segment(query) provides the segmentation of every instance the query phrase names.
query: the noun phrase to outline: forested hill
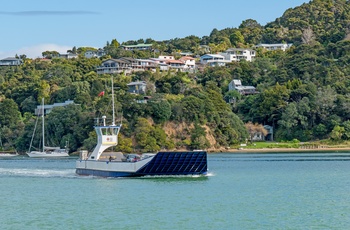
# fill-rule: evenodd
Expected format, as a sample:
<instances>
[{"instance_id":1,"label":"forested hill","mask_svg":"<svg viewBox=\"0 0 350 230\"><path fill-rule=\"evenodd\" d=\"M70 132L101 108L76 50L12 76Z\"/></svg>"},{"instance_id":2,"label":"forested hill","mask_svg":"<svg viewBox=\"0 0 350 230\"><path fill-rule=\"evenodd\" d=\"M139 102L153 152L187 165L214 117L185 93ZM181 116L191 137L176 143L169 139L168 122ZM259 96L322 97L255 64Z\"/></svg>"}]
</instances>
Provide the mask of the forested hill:
<instances>
[{"instance_id":1,"label":"forested hill","mask_svg":"<svg viewBox=\"0 0 350 230\"><path fill-rule=\"evenodd\" d=\"M50 144L64 146L67 140L72 152L82 148L91 149L97 140L93 130L94 118L105 114L110 117L110 84L112 75L116 89L117 111L118 117L123 123L118 150L128 152L139 150L146 151L181 148L200 149L227 147L246 141L249 135L244 124L251 122L255 124L274 126L274 140L290 140L297 139L303 141L322 139L328 139L337 142L350 139L350 70L348 65L350 58L350 13L348 1L314 0L293 9L288 9L280 18L263 26L253 19L244 20L238 28L215 29L207 36L200 38L193 35L183 38L176 38L165 41L156 41L150 38L120 43L114 38L102 48L108 54L100 58L84 58L84 52L92 47L75 47L66 52L78 54L78 58L70 59L56 58L56 51L43 51L44 59L29 59L23 54L19 54L24 63L18 66L0 66L0 149L16 149L23 152L28 149L35 123L34 109L44 97L47 105L74 99L75 105L54 108L46 117L46 131ZM254 61L233 62L221 67L204 67L194 73L171 71L146 71L129 74L97 74L96 69L104 60L123 57L148 58L160 55L173 55L178 59L181 52L192 53L195 58L208 52L215 53L222 52L230 48L247 48L257 50L257 55ZM236 91L228 91L228 84L234 79L239 79L245 85L257 87L258 94L242 96ZM147 103L139 103L144 99L144 95L129 94L127 84L138 80L147 82ZM294 44L288 50L267 51L261 48L253 48L260 43L270 44L277 43L290 43ZM120 45L130 45L139 43L151 43L154 49L150 51L130 51L122 49ZM37 135L33 145L38 145L41 135ZM101 91L105 91L105 96L98 96Z\"/></svg>"},{"instance_id":2,"label":"forested hill","mask_svg":"<svg viewBox=\"0 0 350 230\"><path fill-rule=\"evenodd\" d=\"M283 15L283 16L265 26L265 29L278 36L278 37L275 41L285 40L287 42L291 42L296 43L301 42L300 37L305 29L310 28L313 32L318 42L325 45L329 43L335 43L341 41L349 34L350 24L350 8L349 1L345 0L313 0L308 4L304 4L294 9L288 9ZM269 42L273 41L272 37L268 36Z\"/></svg>"}]
</instances>

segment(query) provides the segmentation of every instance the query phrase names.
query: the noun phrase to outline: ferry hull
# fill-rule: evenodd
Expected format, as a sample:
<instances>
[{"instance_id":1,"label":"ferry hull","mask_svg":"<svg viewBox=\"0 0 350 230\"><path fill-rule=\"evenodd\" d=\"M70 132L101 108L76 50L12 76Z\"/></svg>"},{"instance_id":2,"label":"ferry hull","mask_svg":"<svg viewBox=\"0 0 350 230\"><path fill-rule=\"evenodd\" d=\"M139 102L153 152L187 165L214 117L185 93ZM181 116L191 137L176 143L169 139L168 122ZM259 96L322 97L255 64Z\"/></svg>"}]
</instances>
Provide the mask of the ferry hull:
<instances>
[{"instance_id":1,"label":"ferry hull","mask_svg":"<svg viewBox=\"0 0 350 230\"><path fill-rule=\"evenodd\" d=\"M133 177L150 176L173 175L205 175L207 172L207 153L204 151L200 151L196 152L158 152L154 157L136 162L117 162L82 160L77 161L76 173L80 175L88 175L104 177Z\"/></svg>"}]
</instances>

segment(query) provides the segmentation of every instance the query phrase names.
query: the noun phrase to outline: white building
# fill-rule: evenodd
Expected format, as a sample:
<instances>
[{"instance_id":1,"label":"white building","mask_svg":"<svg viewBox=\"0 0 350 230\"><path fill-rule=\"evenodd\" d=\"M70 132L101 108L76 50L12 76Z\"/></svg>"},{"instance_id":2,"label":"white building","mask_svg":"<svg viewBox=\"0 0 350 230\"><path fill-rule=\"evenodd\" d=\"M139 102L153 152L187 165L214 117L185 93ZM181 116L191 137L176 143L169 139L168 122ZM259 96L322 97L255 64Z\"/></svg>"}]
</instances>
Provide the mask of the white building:
<instances>
[{"instance_id":1,"label":"white building","mask_svg":"<svg viewBox=\"0 0 350 230\"><path fill-rule=\"evenodd\" d=\"M17 66L22 64L22 59L17 58L13 57L10 57L0 60L0 66Z\"/></svg>"},{"instance_id":2,"label":"white building","mask_svg":"<svg viewBox=\"0 0 350 230\"><path fill-rule=\"evenodd\" d=\"M229 84L229 91L235 90L238 91L241 95L245 95L256 94L257 92L255 88L256 87L250 86L244 86L242 85L241 80L233 79Z\"/></svg>"},{"instance_id":3,"label":"white building","mask_svg":"<svg viewBox=\"0 0 350 230\"><path fill-rule=\"evenodd\" d=\"M103 56L107 54L106 53L104 50L100 48L101 49L95 50L87 50L84 54L85 57L87 58L91 58L95 57L98 58Z\"/></svg>"},{"instance_id":4,"label":"white building","mask_svg":"<svg viewBox=\"0 0 350 230\"><path fill-rule=\"evenodd\" d=\"M183 62L185 64L184 68L187 69L195 69L195 58L187 56L184 56L179 59L179 60Z\"/></svg>"},{"instance_id":5,"label":"white building","mask_svg":"<svg viewBox=\"0 0 350 230\"><path fill-rule=\"evenodd\" d=\"M291 43L287 44L283 43L278 43L280 44L259 44L254 46L255 48L259 48L261 47L267 50L271 51L276 50L280 50L284 51L290 48L293 44Z\"/></svg>"},{"instance_id":6,"label":"white building","mask_svg":"<svg viewBox=\"0 0 350 230\"><path fill-rule=\"evenodd\" d=\"M218 54L206 54L200 57L200 63L205 65L214 66L225 66L227 62L228 63L231 62L224 59L226 58L222 55Z\"/></svg>"},{"instance_id":7,"label":"white building","mask_svg":"<svg viewBox=\"0 0 350 230\"><path fill-rule=\"evenodd\" d=\"M235 48L231 48L219 54L223 56L224 56L225 60L231 61L230 62L243 60L243 59L250 62L253 61L256 55L256 51L255 51L251 49Z\"/></svg>"},{"instance_id":8,"label":"white building","mask_svg":"<svg viewBox=\"0 0 350 230\"><path fill-rule=\"evenodd\" d=\"M135 45L121 45L120 47L124 49L125 50L151 50L152 48L152 44L139 44Z\"/></svg>"}]
</instances>

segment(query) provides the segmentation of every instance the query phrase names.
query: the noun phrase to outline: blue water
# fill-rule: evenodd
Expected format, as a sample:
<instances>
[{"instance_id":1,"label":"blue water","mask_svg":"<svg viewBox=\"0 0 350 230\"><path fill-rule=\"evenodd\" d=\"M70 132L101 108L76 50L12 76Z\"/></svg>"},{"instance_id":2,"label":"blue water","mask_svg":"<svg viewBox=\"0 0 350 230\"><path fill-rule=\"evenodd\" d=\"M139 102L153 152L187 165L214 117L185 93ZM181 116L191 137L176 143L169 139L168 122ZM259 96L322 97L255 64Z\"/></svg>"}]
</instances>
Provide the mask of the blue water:
<instances>
[{"instance_id":1,"label":"blue water","mask_svg":"<svg viewBox=\"0 0 350 230\"><path fill-rule=\"evenodd\" d=\"M0 229L350 229L350 153L339 153L265 154L233 154L229 153L209 154L208 163L210 172L208 176L191 177L187 176L179 177L113 178L100 178L77 176L74 169L76 157L61 159L34 159L21 156L9 159L0 159Z\"/></svg>"}]
</instances>

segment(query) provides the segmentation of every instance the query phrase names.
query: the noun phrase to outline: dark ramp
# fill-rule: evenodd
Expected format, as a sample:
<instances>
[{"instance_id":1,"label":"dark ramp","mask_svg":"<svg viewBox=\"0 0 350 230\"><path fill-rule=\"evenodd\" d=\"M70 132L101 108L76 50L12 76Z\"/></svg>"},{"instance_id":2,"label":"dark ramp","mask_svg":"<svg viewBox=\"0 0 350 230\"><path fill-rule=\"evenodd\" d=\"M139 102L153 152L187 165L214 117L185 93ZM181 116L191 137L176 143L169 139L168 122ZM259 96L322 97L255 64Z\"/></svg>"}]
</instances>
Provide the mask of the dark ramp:
<instances>
[{"instance_id":1,"label":"dark ramp","mask_svg":"<svg viewBox=\"0 0 350 230\"><path fill-rule=\"evenodd\" d=\"M158 152L152 160L146 165L136 172L136 174L143 175L198 175L207 173L207 151L188 151L186 152Z\"/></svg>"}]
</instances>

